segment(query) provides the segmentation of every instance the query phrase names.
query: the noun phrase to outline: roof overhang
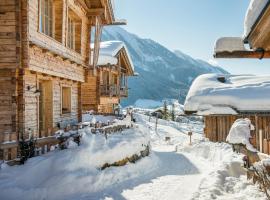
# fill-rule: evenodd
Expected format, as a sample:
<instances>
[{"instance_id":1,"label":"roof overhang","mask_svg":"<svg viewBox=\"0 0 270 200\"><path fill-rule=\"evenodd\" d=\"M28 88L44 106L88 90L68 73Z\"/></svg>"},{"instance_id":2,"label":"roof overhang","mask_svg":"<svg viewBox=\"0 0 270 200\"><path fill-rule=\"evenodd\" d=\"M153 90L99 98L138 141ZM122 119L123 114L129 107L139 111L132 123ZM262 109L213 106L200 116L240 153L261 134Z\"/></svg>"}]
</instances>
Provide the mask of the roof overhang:
<instances>
[{"instance_id":1,"label":"roof overhang","mask_svg":"<svg viewBox=\"0 0 270 200\"><path fill-rule=\"evenodd\" d=\"M214 53L214 57L217 58L258 58L256 59L270 58L270 51L265 51L264 49L260 48L259 48L255 50L251 49L247 49L245 46L244 41L242 38L232 37L223 37L225 38L220 38L220 39L216 41Z\"/></svg>"},{"instance_id":2,"label":"roof overhang","mask_svg":"<svg viewBox=\"0 0 270 200\"><path fill-rule=\"evenodd\" d=\"M100 16L102 25L125 25L127 24L125 20L116 20L115 18L114 11L112 3L112 0L79 0L79 1L81 4L86 10L89 18L93 17Z\"/></svg>"},{"instance_id":3,"label":"roof overhang","mask_svg":"<svg viewBox=\"0 0 270 200\"><path fill-rule=\"evenodd\" d=\"M121 59L125 62L123 63L121 62L122 67L125 67L127 71L127 75L131 76L135 76L135 73L133 64L131 59L125 47L124 47L119 51L118 55L120 60Z\"/></svg>"},{"instance_id":4,"label":"roof overhang","mask_svg":"<svg viewBox=\"0 0 270 200\"><path fill-rule=\"evenodd\" d=\"M258 58L256 59L270 58L270 4L270 0L265 6L260 13L258 17L248 33L246 37L227 37L221 38L216 41L214 55L215 58Z\"/></svg>"}]
</instances>

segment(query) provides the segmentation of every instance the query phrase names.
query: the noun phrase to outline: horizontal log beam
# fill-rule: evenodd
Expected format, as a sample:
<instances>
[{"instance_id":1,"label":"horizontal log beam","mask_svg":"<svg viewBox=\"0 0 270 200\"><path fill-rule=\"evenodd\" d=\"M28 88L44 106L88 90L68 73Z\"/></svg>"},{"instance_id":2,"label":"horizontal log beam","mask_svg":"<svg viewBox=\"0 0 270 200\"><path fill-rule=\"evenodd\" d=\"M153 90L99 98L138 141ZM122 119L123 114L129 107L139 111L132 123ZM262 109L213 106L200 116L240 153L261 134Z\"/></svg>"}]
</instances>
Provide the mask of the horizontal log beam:
<instances>
[{"instance_id":1,"label":"horizontal log beam","mask_svg":"<svg viewBox=\"0 0 270 200\"><path fill-rule=\"evenodd\" d=\"M45 145L51 143L57 144L59 141L53 136L49 137L43 138L38 138L37 141L37 145ZM0 145L0 149L6 149L19 147L18 146L19 143L17 141L15 142L5 143L1 143Z\"/></svg>"},{"instance_id":2,"label":"horizontal log beam","mask_svg":"<svg viewBox=\"0 0 270 200\"><path fill-rule=\"evenodd\" d=\"M217 58L248 58L259 59L270 58L270 51L264 51L266 52L258 51L237 51L229 52L226 51L222 52L218 52L214 54L214 57Z\"/></svg>"}]
</instances>

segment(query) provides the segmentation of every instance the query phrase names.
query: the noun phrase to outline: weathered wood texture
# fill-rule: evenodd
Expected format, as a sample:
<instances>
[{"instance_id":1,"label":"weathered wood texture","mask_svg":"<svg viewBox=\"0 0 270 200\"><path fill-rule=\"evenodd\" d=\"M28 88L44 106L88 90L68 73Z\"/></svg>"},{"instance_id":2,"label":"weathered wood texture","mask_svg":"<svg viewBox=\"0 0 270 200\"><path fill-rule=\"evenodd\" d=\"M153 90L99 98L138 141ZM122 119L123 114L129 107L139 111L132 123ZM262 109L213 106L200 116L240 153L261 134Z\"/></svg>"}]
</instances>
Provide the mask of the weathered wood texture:
<instances>
[{"instance_id":1,"label":"weathered wood texture","mask_svg":"<svg viewBox=\"0 0 270 200\"><path fill-rule=\"evenodd\" d=\"M255 115L249 114L251 115L235 115L205 116L204 119L205 126L204 131L205 136L211 141L216 142L225 142L228 134L232 125L235 121L237 119L242 118L246 118L250 119L252 123L255 127L255 131L250 132L254 138L254 140L252 140L252 144L259 150L259 130L262 130L262 135L263 139L265 139L269 140L270 138L270 115ZM261 148L263 149L267 149L269 148L263 147ZM270 152L263 152L266 153L270 153Z\"/></svg>"},{"instance_id":2,"label":"weathered wood texture","mask_svg":"<svg viewBox=\"0 0 270 200\"><path fill-rule=\"evenodd\" d=\"M270 51L270 22L269 17L270 19L270 6L268 6L268 7L264 14L259 20L255 27L253 29L248 37L248 40L251 45L251 47L255 50L259 48L263 48L266 51Z\"/></svg>"},{"instance_id":3,"label":"weathered wood texture","mask_svg":"<svg viewBox=\"0 0 270 200\"><path fill-rule=\"evenodd\" d=\"M0 108L0 144L16 142L21 137L27 138L31 135L38 137L48 137L63 123L67 125L73 123L78 122L81 109L81 85L85 80L85 73L89 65L90 27L91 19L88 19L86 11L80 5L77 0L54 0L54 28L53 37L50 37L39 31L39 0L1 0L0 3ZM67 47L67 23L68 9L71 9L80 18L81 22L80 39L76 39L80 44L80 49L76 51ZM71 109L69 113L62 114L62 86L67 86L71 88ZM0 150L0 159L14 159L17 155L17 147L13 147ZM47 120L42 122L42 118Z\"/></svg>"},{"instance_id":4,"label":"weathered wood texture","mask_svg":"<svg viewBox=\"0 0 270 200\"><path fill-rule=\"evenodd\" d=\"M98 100L97 85L97 77L92 75L89 73L87 73L86 82L81 84L81 97L82 111L84 112L92 110L97 111Z\"/></svg>"}]
</instances>

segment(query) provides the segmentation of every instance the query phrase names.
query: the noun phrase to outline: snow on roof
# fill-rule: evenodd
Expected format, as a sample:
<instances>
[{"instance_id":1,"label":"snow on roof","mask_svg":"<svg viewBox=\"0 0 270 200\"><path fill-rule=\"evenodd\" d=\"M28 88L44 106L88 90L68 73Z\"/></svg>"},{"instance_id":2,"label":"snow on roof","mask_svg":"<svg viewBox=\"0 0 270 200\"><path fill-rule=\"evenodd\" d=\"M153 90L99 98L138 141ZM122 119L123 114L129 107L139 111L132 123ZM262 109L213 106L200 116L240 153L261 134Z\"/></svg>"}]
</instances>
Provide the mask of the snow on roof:
<instances>
[{"instance_id":1,"label":"snow on roof","mask_svg":"<svg viewBox=\"0 0 270 200\"><path fill-rule=\"evenodd\" d=\"M254 26L258 18L269 1L270 0L251 0L249 6L249 7L246 14L244 25L244 37L247 37L251 31L253 26Z\"/></svg>"},{"instance_id":2,"label":"snow on roof","mask_svg":"<svg viewBox=\"0 0 270 200\"><path fill-rule=\"evenodd\" d=\"M100 48L99 57L97 65L106 65L108 64L115 65L119 62L118 61L116 57L119 52L122 48L124 48L126 52L130 63L133 70L134 72L134 68L133 63L130 56L127 48L123 41L106 41L100 43ZM94 48L94 44L92 43L91 45L91 49L93 49Z\"/></svg>"},{"instance_id":3,"label":"snow on roof","mask_svg":"<svg viewBox=\"0 0 270 200\"><path fill-rule=\"evenodd\" d=\"M215 46L215 51L216 53L221 52L225 52L242 51L248 51L245 48L244 43L242 38L238 37L224 37L217 40Z\"/></svg>"},{"instance_id":4,"label":"snow on roof","mask_svg":"<svg viewBox=\"0 0 270 200\"><path fill-rule=\"evenodd\" d=\"M218 114L236 114L237 111L251 111L249 112L256 111L270 111L270 76L241 75L226 75L210 74L206 74L198 77L193 83L189 91L185 101L184 110L190 112L196 112L203 115Z\"/></svg>"}]
</instances>

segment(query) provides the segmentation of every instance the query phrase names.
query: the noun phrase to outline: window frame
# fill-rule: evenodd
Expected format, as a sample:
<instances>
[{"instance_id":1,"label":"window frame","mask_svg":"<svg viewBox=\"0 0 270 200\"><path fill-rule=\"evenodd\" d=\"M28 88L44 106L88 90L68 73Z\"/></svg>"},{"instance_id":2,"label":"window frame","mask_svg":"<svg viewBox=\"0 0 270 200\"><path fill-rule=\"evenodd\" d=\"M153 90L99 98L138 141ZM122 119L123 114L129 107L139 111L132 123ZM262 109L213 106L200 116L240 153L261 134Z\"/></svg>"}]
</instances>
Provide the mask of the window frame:
<instances>
[{"instance_id":1,"label":"window frame","mask_svg":"<svg viewBox=\"0 0 270 200\"><path fill-rule=\"evenodd\" d=\"M52 0L39 0L39 24L38 31L50 37L54 38L54 20L55 16L54 5L54 1ZM47 9L46 8L47 5ZM45 11L47 10L47 12Z\"/></svg>"},{"instance_id":2,"label":"window frame","mask_svg":"<svg viewBox=\"0 0 270 200\"><path fill-rule=\"evenodd\" d=\"M72 86L64 85L62 85L61 88L61 114L63 115L67 115L72 113ZM69 91L69 109L68 107L67 111L63 111L63 105L64 107L63 102L64 97L63 93L65 89L68 89Z\"/></svg>"}]
</instances>

